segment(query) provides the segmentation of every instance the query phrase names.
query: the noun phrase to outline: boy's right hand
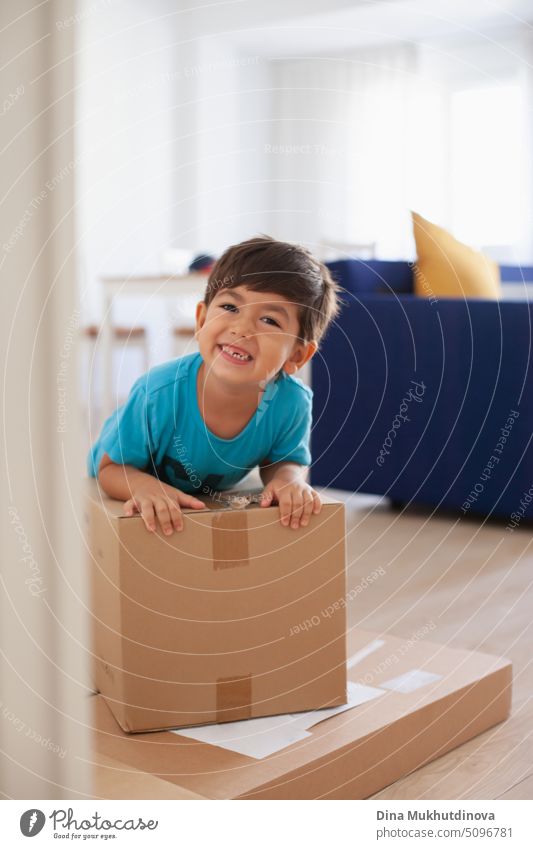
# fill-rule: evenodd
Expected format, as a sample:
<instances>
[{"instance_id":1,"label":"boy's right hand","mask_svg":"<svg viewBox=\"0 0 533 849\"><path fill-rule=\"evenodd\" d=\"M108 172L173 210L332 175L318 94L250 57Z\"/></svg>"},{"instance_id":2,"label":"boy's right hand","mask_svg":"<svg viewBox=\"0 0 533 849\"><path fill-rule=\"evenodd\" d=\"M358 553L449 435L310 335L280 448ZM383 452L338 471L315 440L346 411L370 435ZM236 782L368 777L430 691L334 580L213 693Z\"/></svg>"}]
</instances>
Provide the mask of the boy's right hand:
<instances>
[{"instance_id":1,"label":"boy's right hand","mask_svg":"<svg viewBox=\"0 0 533 849\"><path fill-rule=\"evenodd\" d=\"M156 531L156 520L158 521L164 534L168 535L172 534L174 529L180 532L183 528L183 520L181 507L196 508L205 508L204 503L197 498L169 485L163 483L154 478L154 482L141 482L132 489L132 497L124 503L124 509L127 515L131 516L136 512L140 513L148 531Z\"/></svg>"}]
</instances>

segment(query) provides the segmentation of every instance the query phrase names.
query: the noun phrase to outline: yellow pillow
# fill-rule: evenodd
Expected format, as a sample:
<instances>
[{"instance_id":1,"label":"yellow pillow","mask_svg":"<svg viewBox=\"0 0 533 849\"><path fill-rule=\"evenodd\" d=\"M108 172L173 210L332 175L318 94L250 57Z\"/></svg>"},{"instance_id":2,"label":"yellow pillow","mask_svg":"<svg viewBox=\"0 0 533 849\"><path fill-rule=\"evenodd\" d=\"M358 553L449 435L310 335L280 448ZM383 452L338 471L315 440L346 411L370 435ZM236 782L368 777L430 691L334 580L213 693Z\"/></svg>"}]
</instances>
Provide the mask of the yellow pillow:
<instances>
[{"instance_id":1,"label":"yellow pillow","mask_svg":"<svg viewBox=\"0 0 533 849\"><path fill-rule=\"evenodd\" d=\"M414 270L414 291L416 295L426 297L499 299L500 295L500 273L498 265L487 257L455 239L449 232L412 211L413 227L417 253L417 260Z\"/></svg>"}]
</instances>

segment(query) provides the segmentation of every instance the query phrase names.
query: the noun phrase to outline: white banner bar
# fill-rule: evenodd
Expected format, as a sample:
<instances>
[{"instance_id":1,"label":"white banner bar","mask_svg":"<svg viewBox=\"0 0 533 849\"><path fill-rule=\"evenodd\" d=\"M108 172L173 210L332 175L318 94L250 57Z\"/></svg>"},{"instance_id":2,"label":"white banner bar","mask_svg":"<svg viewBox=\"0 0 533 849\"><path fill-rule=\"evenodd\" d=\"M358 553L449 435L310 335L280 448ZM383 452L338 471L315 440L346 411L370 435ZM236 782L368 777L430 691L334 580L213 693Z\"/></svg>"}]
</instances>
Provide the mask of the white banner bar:
<instances>
[{"instance_id":1,"label":"white banner bar","mask_svg":"<svg viewBox=\"0 0 533 849\"><path fill-rule=\"evenodd\" d=\"M1 844L7 847L28 846L28 838L37 837L35 846L57 846L67 840L81 844L128 846L216 847L220 849L272 849L272 845L325 849L338 841L342 846L364 849L371 847L408 847L414 849L429 847L518 847L525 849L533 846L527 801L341 801L326 803L315 801L248 802L235 809L234 803L227 801L209 801L209 813L196 801L107 801L14 801L0 803Z\"/></svg>"}]
</instances>

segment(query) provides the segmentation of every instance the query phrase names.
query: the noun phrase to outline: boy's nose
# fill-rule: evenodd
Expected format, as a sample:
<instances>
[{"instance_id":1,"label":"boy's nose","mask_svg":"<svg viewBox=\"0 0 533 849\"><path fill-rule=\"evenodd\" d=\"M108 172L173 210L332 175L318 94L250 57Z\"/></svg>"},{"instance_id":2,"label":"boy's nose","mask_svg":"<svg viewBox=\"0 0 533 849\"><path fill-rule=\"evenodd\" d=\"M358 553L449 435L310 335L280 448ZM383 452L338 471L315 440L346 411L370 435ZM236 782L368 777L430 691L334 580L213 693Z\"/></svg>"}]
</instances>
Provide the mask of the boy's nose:
<instances>
[{"instance_id":1,"label":"boy's nose","mask_svg":"<svg viewBox=\"0 0 533 849\"><path fill-rule=\"evenodd\" d=\"M248 339L252 338L253 334L252 332L246 332L246 328L241 329L231 328L231 334L237 339Z\"/></svg>"},{"instance_id":2,"label":"boy's nose","mask_svg":"<svg viewBox=\"0 0 533 849\"><path fill-rule=\"evenodd\" d=\"M238 321L234 322L231 328L231 333L235 336L239 338L251 338L253 335L253 329L250 321L243 317L239 316Z\"/></svg>"}]
</instances>

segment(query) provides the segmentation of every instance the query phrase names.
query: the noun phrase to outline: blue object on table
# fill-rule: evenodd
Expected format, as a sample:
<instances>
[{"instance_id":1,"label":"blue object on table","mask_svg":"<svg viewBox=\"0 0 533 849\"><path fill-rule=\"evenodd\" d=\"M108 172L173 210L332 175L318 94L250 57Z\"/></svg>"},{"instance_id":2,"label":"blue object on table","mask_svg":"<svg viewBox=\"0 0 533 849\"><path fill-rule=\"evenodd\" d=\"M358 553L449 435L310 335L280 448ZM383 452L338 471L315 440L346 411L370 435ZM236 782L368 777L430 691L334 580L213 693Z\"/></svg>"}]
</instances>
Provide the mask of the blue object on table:
<instances>
[{"instance_id":1,"label":"blue object on table","mask_svg":"<svg viewBox=\"0 0 533 849\"><path fill-rule=\"evenodd\" d=\"M189 271L192 272L207 271L211 269L215 263L215 258L207 254L198 254L192 261L189 266Z\"/></svg>"}]
</instances>

